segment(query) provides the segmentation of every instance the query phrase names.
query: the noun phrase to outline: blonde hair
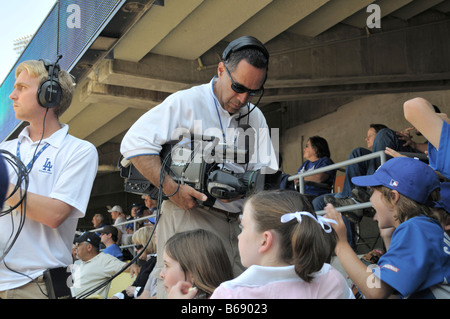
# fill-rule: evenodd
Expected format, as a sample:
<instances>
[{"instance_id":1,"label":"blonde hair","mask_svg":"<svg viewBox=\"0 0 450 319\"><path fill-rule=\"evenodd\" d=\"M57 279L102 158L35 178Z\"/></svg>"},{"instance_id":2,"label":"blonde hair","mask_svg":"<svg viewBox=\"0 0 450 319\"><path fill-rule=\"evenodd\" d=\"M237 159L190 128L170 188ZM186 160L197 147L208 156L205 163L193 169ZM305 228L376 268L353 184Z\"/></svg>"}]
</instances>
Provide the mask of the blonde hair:
<instances>
[{"instance_id":1,"label":"blonde hair","mask_svg":"<svg viewBox=\"0 0 450 319\"><path fill-rule=\"evenodd\" d=\"M139 244L145 246L148 240L152 234L154 227L153 225L148 225L150 226L145 226L138 229L132 236L132 242L136 244ZM145 251L148 254L155 254L156 252L156 242L154 234L153 235Z\"/></svg>"},{"instance_id":2,"label":"blonde hair","mask_svg":"<svg viewBox=\"0 0 450 319\"><path fill-rule=\"evenodd\" d=\"M75 82L73 77L67 72L61 69L58 74L58 81L61 87L62 91L62 96L59 105L53 108L54 113L58 118L67 110L70 105L72 101L75 88ZM27 70L29 75L38 79L40 85L47 80L49 74L47 69L42 61L32 60L21 62L16 69L15 75L16 79L22 71Z\"/></svg>"},{"instance_id":3,"label":"blonde hair","mask_svg":"<svg viewBox=\"0 0 450 319\"><path fill-rule=\"evenodd\" d=\"M336 235L333 229L330 233L324 232L320 225L312 218L303 218L301 224L295 219L286 223L281 222L282 215L299 211L307 211L317 218L313 208L307 197L295 191L285 190L269 190L256 193L250 197L244 205L251 205L257 232L263 232L269 230L275 231L281 239L279 258L286 263L293 264L297 275L306 282L310 282L313 278L313 274L321 269L325 263L330 263L333 255L336 243Z\"/></svg>"}]
</instances>

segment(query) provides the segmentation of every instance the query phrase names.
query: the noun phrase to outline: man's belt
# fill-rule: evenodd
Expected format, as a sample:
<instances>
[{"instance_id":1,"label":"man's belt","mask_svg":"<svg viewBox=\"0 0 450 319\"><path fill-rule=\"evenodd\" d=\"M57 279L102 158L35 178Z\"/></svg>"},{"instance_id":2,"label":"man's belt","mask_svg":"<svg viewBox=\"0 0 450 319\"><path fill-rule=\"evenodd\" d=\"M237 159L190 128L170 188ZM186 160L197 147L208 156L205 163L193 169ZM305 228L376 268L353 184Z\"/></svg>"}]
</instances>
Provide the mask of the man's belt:
<instances>
[{"instance_id":1,"label":"man's belt","mask_svg":"<svg viewBox=\"0 0 450 319\"><path fill-rule=\"evenodd\" d=\"M222 213L226 215L233 216L237 216L242 213L238 212L231 212L214 207L204 207L208 210L212 210Z\"/></svg>"}]
</instances>

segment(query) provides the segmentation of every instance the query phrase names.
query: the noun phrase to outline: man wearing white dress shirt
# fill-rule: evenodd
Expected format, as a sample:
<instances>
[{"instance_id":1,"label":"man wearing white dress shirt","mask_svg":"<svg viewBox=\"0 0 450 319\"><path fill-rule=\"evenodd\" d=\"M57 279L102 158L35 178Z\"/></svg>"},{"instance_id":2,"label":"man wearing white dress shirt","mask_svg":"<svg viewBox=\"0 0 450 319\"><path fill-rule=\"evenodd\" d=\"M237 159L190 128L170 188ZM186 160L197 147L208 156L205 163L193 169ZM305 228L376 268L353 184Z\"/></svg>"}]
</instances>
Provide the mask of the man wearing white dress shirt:
<instances>
[{"instance_id":1,"label":"man wearing white dress shirt","mask_svg":"<svg viewBox=\"0 0 450 319\"><path fill-rule=\"evenodd\" d=\"M247 124L256 131L257 144L256 150L267 150L268 156L261 156L261 152L254 152L247 165L228 161L223 166L236 173L243 173L250 170L256 170L276 172L278 168L277 159L268 132L268 127L263 113L254 105L250 103L251 98L260 99L264 91L264 84L267 77L269 53L259 40L246 35L231 42L224 52L217 69L217 75L208 83L174 93L159 105L147 112L129 129L121 144L121 153L154 185L158 187L161 168L160 153L164 144L178 138L176 132L187 131L191 133L219 137L221 142L227 145L232 145L230 130L237 130L240 125ZM208 199L207 195L186 184L178 185L177 181L166 175L161 187L165 195L173 195L163 203L161 217L156 228L157 247L158 253L163 253L165 242L176 232L199 228L211 230L220 236L224 243L231 261L235 275L240 274L245 268L241 265L237 245L237 236L240 232L238 219L242 209L243 199L222 201L215 200L213 207L200 204ZM158 285L158 298L166 298L160 281ZM158 258L156 268L159 274L163 266L163 258Z\"/></svg>"}]
</instances>

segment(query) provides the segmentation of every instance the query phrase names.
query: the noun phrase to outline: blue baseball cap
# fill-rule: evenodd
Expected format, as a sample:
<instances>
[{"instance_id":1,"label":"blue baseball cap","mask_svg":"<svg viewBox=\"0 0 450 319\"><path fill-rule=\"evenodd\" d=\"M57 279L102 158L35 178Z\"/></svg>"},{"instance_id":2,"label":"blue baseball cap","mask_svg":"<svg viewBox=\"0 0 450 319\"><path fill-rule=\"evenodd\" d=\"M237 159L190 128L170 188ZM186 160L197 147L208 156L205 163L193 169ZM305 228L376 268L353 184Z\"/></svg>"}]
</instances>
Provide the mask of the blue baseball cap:
<instances>
[{"instance_id":1,"label":"blue baseball cap","mask_svg":"<svg viewBox=\"0 0 450 319\"><path fill-rule=\"evenodd\" d=\"M440 187L440 182L438 177L434 170L424 163L417 159L406 157L397 157L389 160L379 167L376 172L372 175L354 177L351 179L354 184L360 186L384 186L390 189L398 191L401 194L421 204L426 204L430 195L435 189Z\"/></svg>"},{"instance_id":2,"label":"blue baseball cap","mask_svg":"<svg viewBox=\"0 0 450 319\"><path fill-rule=\"evenodd\" d=\"M443 208L446 212L450 214L450 182L445 182L441 183L440 188L441 199L435 203L434 207L437 208Z\"/></svg>"}]
</instances>

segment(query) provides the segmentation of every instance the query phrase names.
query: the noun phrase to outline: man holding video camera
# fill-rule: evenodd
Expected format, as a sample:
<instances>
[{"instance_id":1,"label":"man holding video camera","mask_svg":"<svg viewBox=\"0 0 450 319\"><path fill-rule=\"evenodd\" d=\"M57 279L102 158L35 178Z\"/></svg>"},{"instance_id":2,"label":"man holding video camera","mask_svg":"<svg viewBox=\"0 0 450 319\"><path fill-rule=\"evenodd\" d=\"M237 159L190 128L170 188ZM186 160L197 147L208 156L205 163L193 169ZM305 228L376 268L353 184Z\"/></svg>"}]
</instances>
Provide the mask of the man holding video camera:
<instances>
[{"instance_id":1,"label":"man holding video camera","mask_svg":"<svg viewBox=\"0 0 450 319\"><path fill-rule=\"evenodd\" d=\"M249 170L267 170L275 173L278 169L277 159L268 132L268 127L263 114L256 106L263 94L268 69L269 53L260 41L250 36L245 36L232 41L225 50L217 68L217 75L208 83L174 93L159 105L148 111L129 129L121 144L121 152L125 159L129 160L147 180L158 188L160 184L161 164L161 152L163 145L179 138L174 133L181 128L197 134L200 126L202 134L217 132L221 141L227 145L233 145L234 141L228 133L231 128L235 130L243 124L249 125L256 133L256 150L267 150L268 156L253 152L249 162L240 164L227 161L223 166L236 173L243 173ZM238 218L243 204L243 199L215 200L213 207L202 205L208 198L206 194L200 192L189 184L180 184L166 174L162 184L162 192L170 198L162 204L162 213L157 225L157 249L159 256L156 268L160 271L163 266L162 256L165 242L176 232L199 228L210 230L219 235L224 243L232 263L235 276L244 271L240 261L237 243L237 237L240 231ZM165 298L164 289L158 282L158 298ZM253 97L258 100L255 106L249 102Z\"/></svg>"}]
</instances>

